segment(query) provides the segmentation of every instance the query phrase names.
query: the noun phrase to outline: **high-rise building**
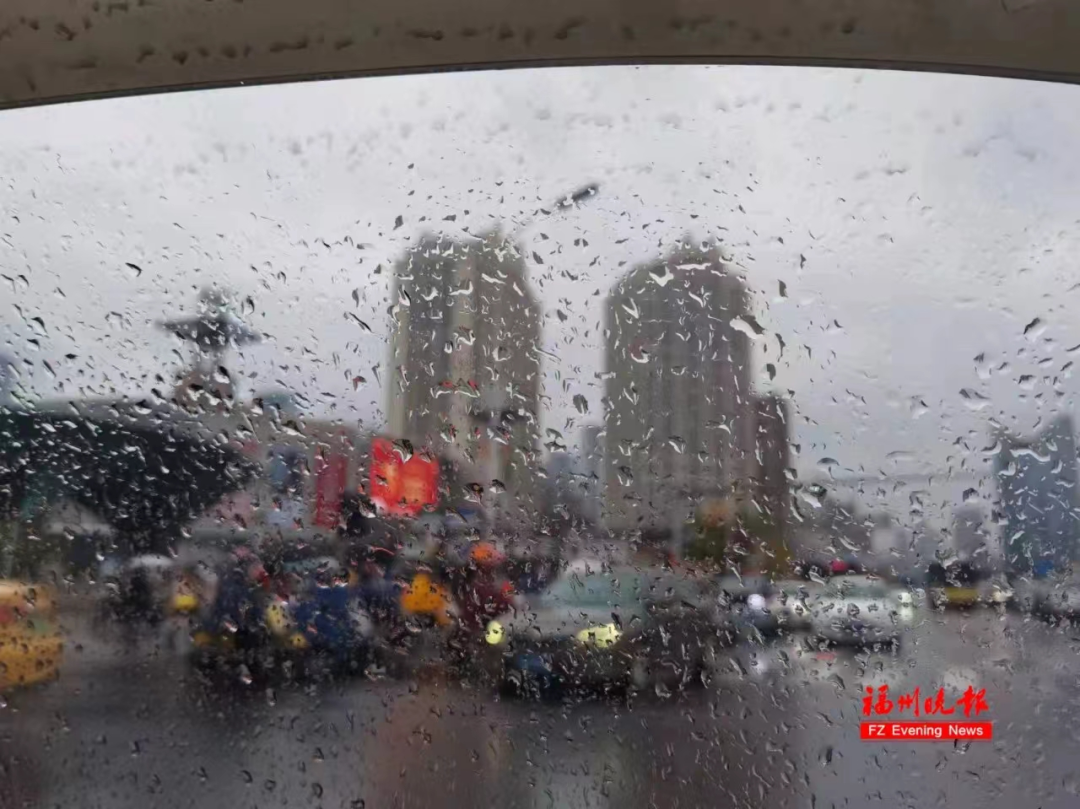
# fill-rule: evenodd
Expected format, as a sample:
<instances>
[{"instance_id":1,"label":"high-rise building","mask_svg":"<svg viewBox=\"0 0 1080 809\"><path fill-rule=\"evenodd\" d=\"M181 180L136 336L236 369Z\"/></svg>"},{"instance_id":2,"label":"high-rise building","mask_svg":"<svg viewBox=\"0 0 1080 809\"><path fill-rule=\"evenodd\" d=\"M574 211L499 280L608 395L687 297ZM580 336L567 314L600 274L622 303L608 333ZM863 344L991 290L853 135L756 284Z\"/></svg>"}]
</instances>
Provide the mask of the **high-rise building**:
<instances>
[{"instance_id":1,"label":"high-rise building","mask_svg":"<svg viewBox=\"0 0 1080 809\"><path fill-rule=\"evenodd\" d=\"M424 236L398 264L395 279L396 320L392 339L389 426L394 437L408 439L417 450L428 450L448 464L450 476L460 484L477 483L487 491L482 500L486 513L496 522L526 520L536 485L535 469L538 459L539 344L541 336L541 311L527 280L526 268L516 247L495 231L468 242L456 242L444 237ZM461 489L451 492L451 504L463 495Z\"/></svg>"},{"instance_id":2,"label":"high-rise building","mask_svg":"<svg viewBox=\"0 0 1080 809\"><path fill-rule=\"evenodd\" d=\"M754 400L755 471L754 480L754 501L763 519L779 540L785 537L789 518L790 494L789 471L790 464L789 431L790 414L787 402L778 395L757 396Z\"/></svg>"},{"instance_id":3,"label":"high-rise building","mask_svg":"<svg viewBox=\"0 0 1080 809\"><path fill-rule=\"evenodd\" d=\"M1056 417L1031 440L1022 440L1002 430L995 435L999 448L994 461L994 471L999 490L998 521L1001 527L1006 568L1016 571L1037 571L1047 568L1059 569L1065 564L1078 558L1079 516L1077 509L1077 463L1075 435L1071 416L1064 414Z\"/></svg>"},{"instance_id":4,"label":"high-rise building","mask_svg":"<svg viewBox=\"0 0 1080 809\"><path fill-rule=\"evenodd\" d=\"M723 264L718 251L684 246L659 261L635 267L616 284L608 299L606 317L606 360L605 521L615 534L634 530L671 536L678 544L701 501L713 499L747 500L754 467L753 401L750 389L750 320L740 329L732 321L748 317L748 294L744 281Z\"/></svg>"}]
</instances>

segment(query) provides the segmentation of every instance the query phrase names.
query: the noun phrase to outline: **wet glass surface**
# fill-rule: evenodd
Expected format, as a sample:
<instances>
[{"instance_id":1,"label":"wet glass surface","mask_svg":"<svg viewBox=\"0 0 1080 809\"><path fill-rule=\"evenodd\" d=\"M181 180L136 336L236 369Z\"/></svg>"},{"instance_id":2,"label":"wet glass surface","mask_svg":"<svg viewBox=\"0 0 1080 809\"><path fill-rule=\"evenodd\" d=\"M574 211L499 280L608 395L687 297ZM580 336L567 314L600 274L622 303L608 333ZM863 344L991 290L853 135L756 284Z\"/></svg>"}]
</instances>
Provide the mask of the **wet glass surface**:
<instances>
[{"instance_id":1,"label":"wet glass surface","mask_svg":"<svg viewBox=\"0 0 1080 809\"><path fill-rule=\"evenodd\" d=\"M620 67L421 76L180 94L7 112L0 116L0 331L0 806L790 806L1074 806L1080 783L1074 773L1080 539L1073 362L1080 340L1074 318L1076 88L999 79L787 68ZM910 737L937 722L964 727L916 744Z\"/></svg>"}]
</instances>

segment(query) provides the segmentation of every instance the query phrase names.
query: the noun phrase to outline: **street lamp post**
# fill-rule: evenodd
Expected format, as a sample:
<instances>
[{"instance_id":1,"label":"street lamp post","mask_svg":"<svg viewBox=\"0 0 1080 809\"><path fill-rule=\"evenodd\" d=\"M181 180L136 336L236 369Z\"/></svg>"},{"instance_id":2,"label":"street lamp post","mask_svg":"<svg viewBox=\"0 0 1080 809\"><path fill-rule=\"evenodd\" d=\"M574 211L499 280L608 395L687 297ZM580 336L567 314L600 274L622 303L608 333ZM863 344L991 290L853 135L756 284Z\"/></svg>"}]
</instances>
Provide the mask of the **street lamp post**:
<instances>
[{"instance_id":1,"label":"street lamp post","mask_svg":"<svg viewBox=\"0 0 1080 809\"><path fill-rule=\"evenodd\" d=\"M512 434L520 419L511 402L484 402L473 415L473 423L484 433L482 440L488 443L487 463L491 479L507 483L507 472L512 456ZM508 241L517 241L526 229L536 224L572 210L595 199L600 189L599 183L587 183L556 199L548 209L541 208L530 218L516 225L507 238ZM494 437L503 429L509 430L511 434L509 451L504 452ZM498 517L497 503L493 500L486 509L489 528L495 525Z\"/></svg>"}]
</instances>

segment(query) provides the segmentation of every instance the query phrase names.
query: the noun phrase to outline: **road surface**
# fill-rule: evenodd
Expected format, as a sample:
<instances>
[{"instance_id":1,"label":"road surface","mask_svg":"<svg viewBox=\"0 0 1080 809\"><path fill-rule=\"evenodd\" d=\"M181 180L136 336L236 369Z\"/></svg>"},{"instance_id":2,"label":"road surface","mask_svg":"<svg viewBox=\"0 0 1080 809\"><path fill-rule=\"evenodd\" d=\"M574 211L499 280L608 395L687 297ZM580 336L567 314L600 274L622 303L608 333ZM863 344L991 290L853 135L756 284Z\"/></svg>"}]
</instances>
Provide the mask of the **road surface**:
<instances>
[{"instance_id":1,"label":"road surface","mask_svg":"<svg viewBox=\"0 0 1080 809\"><path fill-rule=\"evenodd\" d=\"M132 648L70 629L81 650L69 649L60 682L10 695L0 715L0 806L175 807L481 807L554 809L597 807L846 807L850 806L1069 807L1080 806L1078 633L984 610L973 615L922 613L899 655L841 654L834 660L803 653L790 641L763 651L764 672L743 653L739 666L719 671L710 683L678 695L651 694L631 700L515 701L458 683L358 679L274 688L227 682L206 683L193 676L176 656L145 642ZM893 696L918 687L924 695L944 686L952 703L968 685L985 689L994 742L863 742L858 739L865 685L888 685Z\"/></svg>"}]
</instances>

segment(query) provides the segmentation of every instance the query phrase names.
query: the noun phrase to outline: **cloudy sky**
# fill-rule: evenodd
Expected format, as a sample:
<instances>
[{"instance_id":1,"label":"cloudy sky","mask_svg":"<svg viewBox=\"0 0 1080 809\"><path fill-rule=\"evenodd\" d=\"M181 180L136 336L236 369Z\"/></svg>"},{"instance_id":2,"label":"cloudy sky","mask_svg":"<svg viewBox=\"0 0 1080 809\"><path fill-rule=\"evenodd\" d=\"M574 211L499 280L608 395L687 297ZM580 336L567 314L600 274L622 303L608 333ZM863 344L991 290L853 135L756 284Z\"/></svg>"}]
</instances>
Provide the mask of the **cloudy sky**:
<instances>
[{"instance_id":1,"label":"cloudy sky","mask_svg":"<svg viewBox=\"0 0 1080 809\"><path fill-rule=\"evenodd\" d=\"M309 412L376 430L383 424L392 262L426 229L464 238L499 223L545 263L530 262L530 280L545 310L545 420L574 443L583 422L570 402L581 393L600 414L602 304L606 291L633 263L658 256L683 236L720 242L754 290L755 313L767 332L756 341L755 378L759 390L792 391L800 475L962 470L985 476L990 419L1027 434L1050 414L1074 408L1079 388L1067 349L1080 345L1080 271L1075 268L1080 238L1080 108L1077 88L998 79L798 68L596 67L384 78L164 95L0 113L0 282L0 332L28 397L139 394L182 367L187 349L155 328L156 321L194 309L198 290L214 281L238 292L247 321L269 339L232 360L249 391L286 387L302 392ZM595 200L556 218L533 220L538 208L587 181L602 185ZM928 491L945 513L955 496L939 484ZM374 333L362 332L348 312L369 323Z\"/></svg>"}]
</instances>

